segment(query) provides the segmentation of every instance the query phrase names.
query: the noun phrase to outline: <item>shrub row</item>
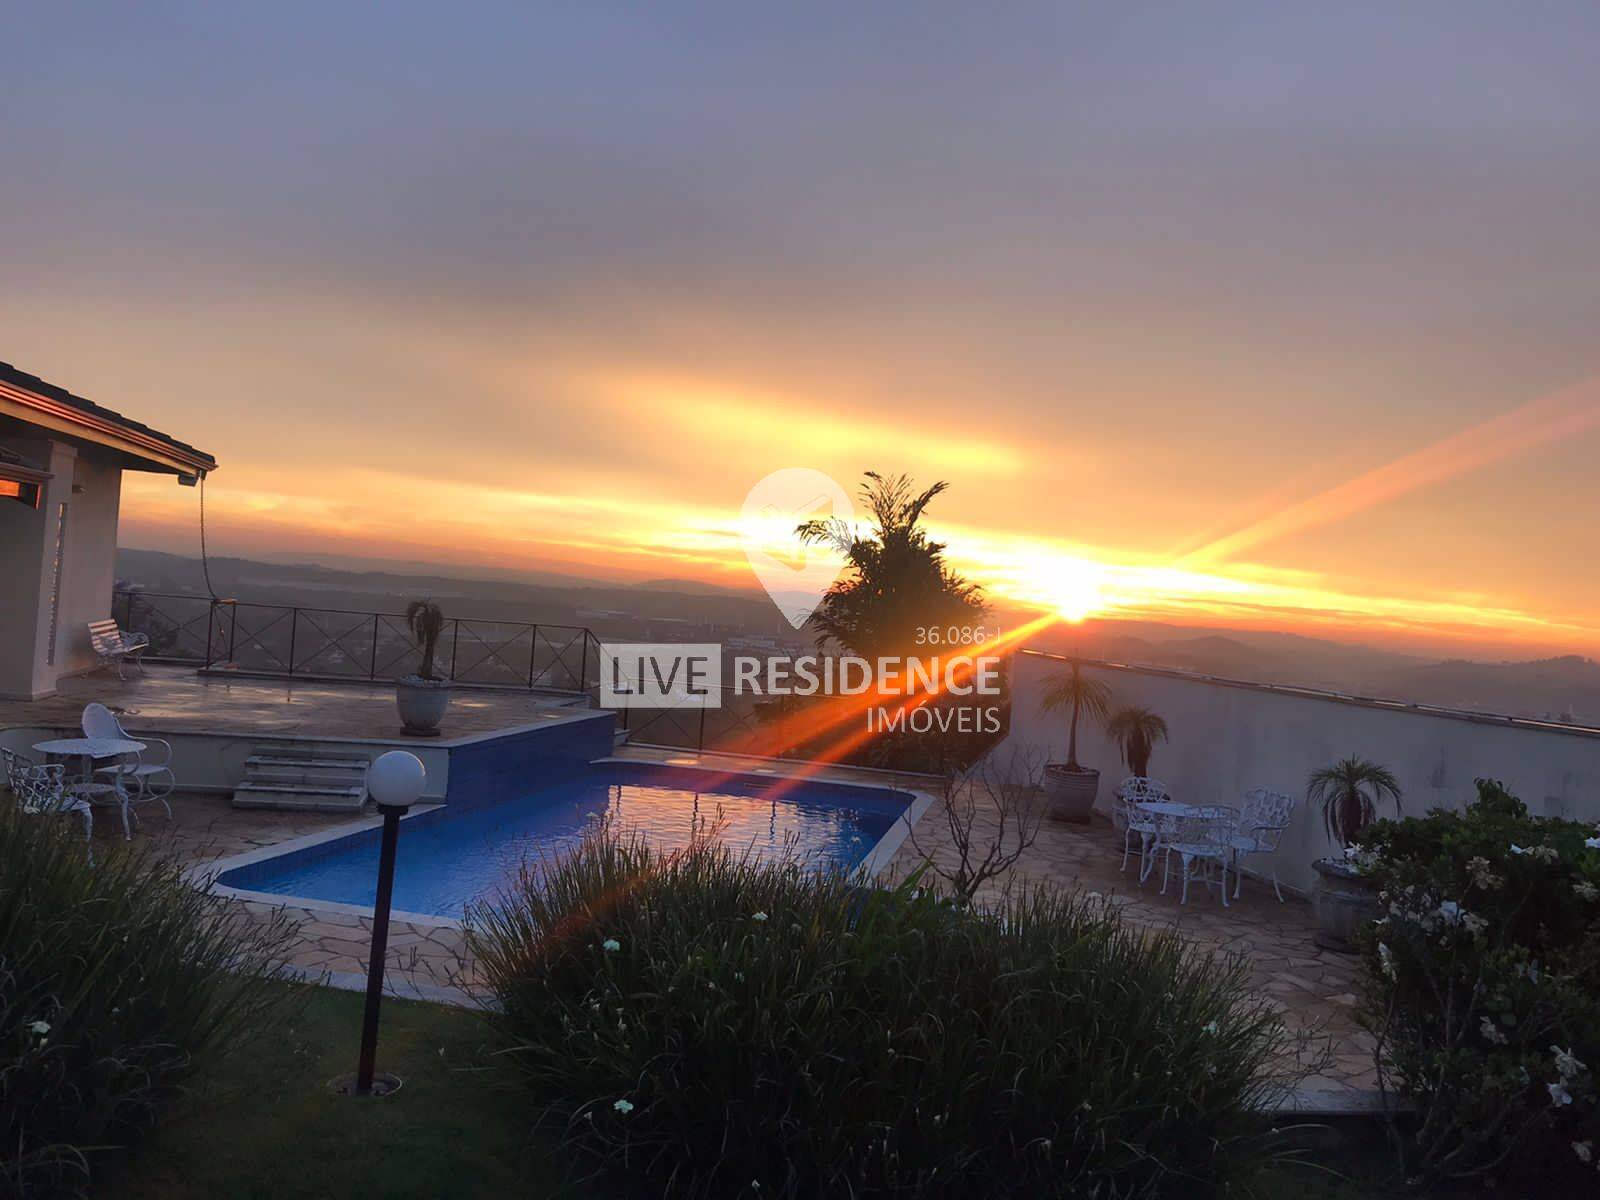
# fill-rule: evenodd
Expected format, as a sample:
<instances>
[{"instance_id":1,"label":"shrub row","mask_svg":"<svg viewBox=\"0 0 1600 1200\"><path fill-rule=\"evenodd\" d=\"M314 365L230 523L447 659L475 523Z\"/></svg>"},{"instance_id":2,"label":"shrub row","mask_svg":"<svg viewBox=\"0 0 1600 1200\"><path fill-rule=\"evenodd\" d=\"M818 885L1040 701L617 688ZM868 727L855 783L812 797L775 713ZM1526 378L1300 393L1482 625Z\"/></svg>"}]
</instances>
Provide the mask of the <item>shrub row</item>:
<instances>
[{"instance_id":1,"label":"shrub row","mask_svg":"<svg viewBox=\"0 0 1600 1200\"><path fill-rule=\"evenodd\" d=\"M519 887L469 914L471 948L499 999L507 1052L532 1086L542 1118L561 1124L576 1144L671 1195L984 1195L1205 1196L1251 1176L1276 1145L1259 1115L1285 1081L1274 1072L1289 1046L1278 1015L1245 992L1242 964L1191 950L1173 936L1136 933L1101 903L1045 891L1026 891L993 913L959 909L906 885L891 892L859 889L841 875L810 872L795 863L759 866L705 842L666 857L609 832L588 840L570 859L524 871Z\"/></svg>"},{"instance_id":2,"label":"shrub row","mask_svg":"<svg viewBox=\"0 0 1600 1200\"><path fill-rule=\"evenodd\" d=\"M86 1189L95 1153L131 1143L150 1125L197 1057L259 1029L284 991L262 989L287 935L282 923L253 921L235 909L219 906L185 883L180 868L149 850L115 850L91 867L76 822L23 814L7 801L0 801L0 1195L46 1195Z\"/></svg>"}]
</instances>

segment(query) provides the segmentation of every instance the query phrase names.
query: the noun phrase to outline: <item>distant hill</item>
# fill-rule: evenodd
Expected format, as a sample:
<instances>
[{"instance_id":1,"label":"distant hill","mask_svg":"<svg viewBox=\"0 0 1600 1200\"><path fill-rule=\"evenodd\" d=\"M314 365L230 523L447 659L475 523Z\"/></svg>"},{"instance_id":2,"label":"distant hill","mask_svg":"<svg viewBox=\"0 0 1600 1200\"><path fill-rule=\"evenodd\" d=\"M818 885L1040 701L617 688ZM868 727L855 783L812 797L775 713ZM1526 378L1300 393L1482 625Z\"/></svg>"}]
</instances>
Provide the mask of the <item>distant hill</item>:
<instances>
[{"instance_id":1,"label":"distant hill","mask_svg":"<svg viewBox=\"0 0 1600 1200\"><path fill-rule=\"evenodd\" d=\"M519 622L588 626L604 636L671 641L738 633L793 639L793 632L764 595L700 585L696 592L674 590L675 580L647 586L586 579L538 585L511 578L454 577L427 571L356 570L303 563L280 563L236 558L210 559L210 584L222 595L263 603L364 611L401 611L413 597L438 599L447 615ZM117 561L118 579L154 591L200 596L209 594L199 559L151 551L120 549ZM655 628L658 622L674 622L682 628Z\"/></svg>"},{"instance_id":2,"label":"distant hill","mask_svg":"<svg viewBox=\"0 0 1600 1200\"><path fill-rule=\"evenodd\" d=\"M1600 663L1580 656L1563 656L1533 661L1492 663L1457 660L1414 666L1385 673L1373 682L1385 693L1416 702L1520 716L1600 724Z\"/></svg>"},{"instance_id":3,"label":"distant hill","mask_svg":"<svg viewBox=\"0 0 1600 1200\"><path fill-rule=\"evenodd\" d=\"M1055 627L1028 642L1037 648L1136 665L1161 667L1248 681L1289 684L1491 713L1600 724L1600 663L1574 655L1522 662L1438 661L1352 644L1275 631L1222 629L1123 619L1092 619L1079 625ZM450 617L587 626L603 637L645 641L720 640L739 636L769 638L785 648L810 648L810 638L792 629L762 593L669 578L628 584L566 577L539 584L505 574L454 576L427 569L363 569L218 557L210 562L211 583L221 594L262 603L398 613L410 599L424 595L439 600ZM153 591L203 597L208 594L200 561L189 557L124 548L118 552L118 578ZM993 619L1002 628L1012 628L1030 615L1000 612Z\"/></svg>"}]
</instances>

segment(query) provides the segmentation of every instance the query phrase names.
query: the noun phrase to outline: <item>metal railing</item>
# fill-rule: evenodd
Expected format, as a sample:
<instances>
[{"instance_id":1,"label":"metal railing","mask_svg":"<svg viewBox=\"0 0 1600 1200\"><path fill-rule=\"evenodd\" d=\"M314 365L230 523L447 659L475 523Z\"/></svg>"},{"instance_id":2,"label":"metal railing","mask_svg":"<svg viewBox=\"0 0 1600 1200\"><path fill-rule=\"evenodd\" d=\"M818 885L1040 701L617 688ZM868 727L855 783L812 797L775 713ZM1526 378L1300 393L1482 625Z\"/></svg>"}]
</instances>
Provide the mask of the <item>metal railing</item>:
<instances>
[{"instance_id":1,"label":"metal railing","mask_svg":"<svg viewBox=\"0 0 1600 1200\"><path fill-rule=\"evenodd\" d=\"M142 633L149 639L148 660L275 677L376 681L392 680L415 671L419 653L402 614L262 603L140 590L120 590L113 594L112 615L125 630ZM435 669L454 683L536 690L591 692L598 685L599 641L587 627L473 618L449 618L436 646Z\"/></svg>"}]
</instances>

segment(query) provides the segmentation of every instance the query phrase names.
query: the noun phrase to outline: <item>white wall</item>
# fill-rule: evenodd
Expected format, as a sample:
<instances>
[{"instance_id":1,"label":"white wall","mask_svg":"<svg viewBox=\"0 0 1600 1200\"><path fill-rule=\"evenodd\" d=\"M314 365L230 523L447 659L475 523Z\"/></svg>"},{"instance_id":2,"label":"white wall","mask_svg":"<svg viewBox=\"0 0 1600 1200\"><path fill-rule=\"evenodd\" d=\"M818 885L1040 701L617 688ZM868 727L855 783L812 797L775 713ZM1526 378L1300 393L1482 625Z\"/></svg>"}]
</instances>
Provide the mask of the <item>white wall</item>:
<instances>
[{"instance_id":1,"label":"white wall","mask_svg":"<svg viewBox=\"0 0 1600 1200\"><path fill-rule=\"evenodd\" d=\"M1395 707L1226 683L1173 673L1101 665L1085 668L1111 685L1118 703L1148 707L1166 719L1172 738L1153 753L1150 774L1167 783L1180 802L1238 804L1244 791L1260 786L1283 792L1302 801L1279 855L1278 874L1285 885L1308 891L1313 877L1309 863L1332 850L1316 814L1303 804L1308 773L1353 753L1392 769L1404 790L1404 815L1420 815L1433 807L1460 809L1475 796L1474 777L1498 777L1537 814L1600 822L1600 734L1511 725L1499 720L1449 717ZM996 753L1021 745L1046 748L1053 762L1066 758L1066 717L1041 710L1040 699L1046 679L1062 670L1062 662L1025 651L1014 659L1012 731ZM1112 788L1127 773L1116 746L1097 727L1080 725L1079 762L1102 771L1099 808L1106 812Z\"/></svg>"},{"instance_id":2,"label":"white wall","mask_svg":"<svg viewBox=\"0 0 1600 1200\"><path fill-rule=\"evenodd\" d=\"M63 442L10 440L7 445L22 452L28 460L53 472L36 510L9 502L0 507L0 696L38 698L54 691L58 678L92 669L96 665L86 627L88 621L109 617L115 562L122 468L111 454L90 448L81 451ZM55 655L51 660L49 640L57 536L63 503L67 514L58 604Z\"/></svg>"}]
</instances>

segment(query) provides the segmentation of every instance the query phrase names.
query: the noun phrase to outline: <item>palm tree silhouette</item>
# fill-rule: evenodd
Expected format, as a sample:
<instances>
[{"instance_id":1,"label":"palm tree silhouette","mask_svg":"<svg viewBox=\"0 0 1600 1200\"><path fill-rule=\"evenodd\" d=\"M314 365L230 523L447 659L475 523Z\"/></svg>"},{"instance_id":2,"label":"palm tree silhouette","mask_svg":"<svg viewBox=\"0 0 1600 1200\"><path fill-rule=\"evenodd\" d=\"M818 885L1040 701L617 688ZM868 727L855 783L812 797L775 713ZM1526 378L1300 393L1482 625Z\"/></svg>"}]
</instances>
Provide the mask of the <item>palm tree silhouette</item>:
<instances>
[{"instance_id":1,"label":"palm tree silhouette","mask_svg":"<svg viewBox=\"0 0 1600 1200\"><path fill-rule=\"evenodd\" d=\"M1163 718L1147 708L1129 706L1118 711L1106 722L1107 733L1121 744L1125 763L1133 776L1147 776L1150 757L1155 743L1168 739L1168 726Z\"/></svg>"},{"instance_id":2,"label":"palm tree silhouette","mask_svg":"<svg viewBox=\"0 0 1600 1200\"><path fill-rule=\"evenodd\" d=\"M1081 714L1086 714L1096 720L1105 720L1110 709L1113 694L1106 684L1085 674L1080 663L1074 659L1066 670L1049 681L1042 703L1047 712L1070 709L1068 769L1075 771L1082 770L1076 758L1078 728Z\"/></svg>"},{"instance_id":3,"label":"palm tree silhouette","mask_svg":"<svg viewBox=\"0 0 1600 1200\"><path fill-rule=\"evenodd\" d=\"M1358 834L1376 818L1377 805L1386 798L1392 800L1397 812L1401 809L1401 789L1395 776L1385 767L1353 755L1330 766L1315 771L1309 776L1307 796L1309 802L1322 807L1326 830L1331 838L1343 847L1350 846Z\"/></svg>"}]
</instances>

